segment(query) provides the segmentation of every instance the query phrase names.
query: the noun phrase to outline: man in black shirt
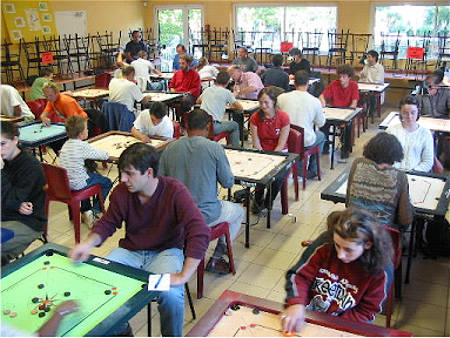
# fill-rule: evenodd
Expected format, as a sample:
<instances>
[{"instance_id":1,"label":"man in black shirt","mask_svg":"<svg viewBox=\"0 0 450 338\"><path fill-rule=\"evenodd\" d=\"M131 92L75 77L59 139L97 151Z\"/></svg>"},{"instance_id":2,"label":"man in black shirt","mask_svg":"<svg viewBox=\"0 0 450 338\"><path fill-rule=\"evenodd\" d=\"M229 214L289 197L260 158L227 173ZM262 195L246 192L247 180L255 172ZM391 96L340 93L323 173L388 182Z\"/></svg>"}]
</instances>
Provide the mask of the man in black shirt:
<instances>
[{"instance_id":1,"label":"man in black shirt","mask_svg":"<svg viewBox=\"0 0 450 338\"><path fill-rule=\"evenodd\" d=\"M2 265L7 264L9 260L16 257L21 253L35 240L43 233L47 219L45 213L45 200L46 194L43 188L46 182L41 163L35 158L23 151L18 147L19 137L19 131L17 126L9 122L1 122L1 129L0 143L1 153L0 163L1 173L1 227L14 231L14 238L2 244L1 252L2 256Z\"/></svg>"},{"instance_id":2,"label":"man in black shirt","mask_svg":"<svg viewBox=\"0 0 450 338\"><path fill-rule=\"evenodd\" d=\"M290 56L294 56L294 60L290 65L289 74L293 76L290 77L294 78L296 73L301 70L306 71L308 74L311 73L310 66L310 62L306 59L303 56L303 54L301 50L297 48L292 48L289 52Z\"/></svg>"},{"instance_id":3,"label":"man in black shirt","mask_svg":"<svg viewBox=\"0 0 450 338\"><path fill-rule=\"evenodd\" d=\"M138 52L142 50L148 52L147 46L145 45L141 39L141 34L140 32L136 30L132 32L132 40L127 43L126 45L125 52L126 58L129 63L133 61L138 59Z\"/></svg>"},{"instance_id":4,"label":"man in black shirt","mask_svg":"<svg viewBox=\"0 0 450 338\"><path fill-rule=\"evenodd\" d=\"M264 72L261 76L262 81L265 86L275 86L281 88L285 90L289 90L289 77L287 73L281 68L283 61L283 56L280 54L274 54L272 57L272 61L273 67Z\"/></svg>"}]
</instances>

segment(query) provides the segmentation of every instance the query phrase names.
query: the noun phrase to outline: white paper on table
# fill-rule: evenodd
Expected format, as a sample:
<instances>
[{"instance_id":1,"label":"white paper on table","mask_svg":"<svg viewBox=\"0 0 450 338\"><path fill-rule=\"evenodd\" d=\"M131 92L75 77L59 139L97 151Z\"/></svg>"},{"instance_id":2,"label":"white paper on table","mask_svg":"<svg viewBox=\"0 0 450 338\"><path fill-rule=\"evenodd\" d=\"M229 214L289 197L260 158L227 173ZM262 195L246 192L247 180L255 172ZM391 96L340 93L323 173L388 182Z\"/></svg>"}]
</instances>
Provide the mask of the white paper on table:
<instances>
[{"instance_id":1,"label":"white paper on table","mask_svg":"<svg viewBox=\"0 0 450 338\"><path fill-rule=\"evenodd\" d=\"M152 275L149 275L149 279L148 288L149 291L168 291L170 288L170 274L156 274Z\"/></svg>"}]
</instances>

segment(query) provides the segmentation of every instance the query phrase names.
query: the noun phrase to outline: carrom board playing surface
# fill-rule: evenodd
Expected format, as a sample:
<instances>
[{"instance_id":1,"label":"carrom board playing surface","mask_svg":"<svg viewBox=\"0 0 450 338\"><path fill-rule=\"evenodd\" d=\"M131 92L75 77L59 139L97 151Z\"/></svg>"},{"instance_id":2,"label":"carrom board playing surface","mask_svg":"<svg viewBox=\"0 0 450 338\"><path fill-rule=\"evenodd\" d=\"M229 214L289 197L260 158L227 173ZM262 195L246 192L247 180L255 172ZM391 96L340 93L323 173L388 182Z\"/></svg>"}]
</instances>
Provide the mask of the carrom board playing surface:
<instances>
[{"instance_id":1,"label":"carrom board playing surface","mask_svg":"<svg viewBox=\"0 0 450 338\"><path fill-rule=\"evenodd\" d=\"M22 145L27 146L36 146L58 140L67 136L66 131L64 124L58 123L53 123L48 126L44 126L41 122L33 122L28 124L24 125L19 128L20 132L19 140Z\"/></svg>"},{"instance_id":2,"label":"carrom board playing surface","mask_svg":"<svg viewBox=\"0 0 450 338\"><path fill-rule=\"evenodd\" d=\"M162 73L162 75L154 74L152 74L150 75L151 79L157 80L158 79L171 80L174 75L174 73Z\"/></svg>"},{"instance_id":3,"label":"carrom board playing surface","mask_svg":"<svg viewBox=\"0 0 450 338\"><path fill-rule=\"evenodd\" d=\"M421 116L418 121L418 124L425 128L433 131L437 131L450 133L450 119L436 118L425 116ZM382 129L386 129L391 126L396 125L401 123L399 117L399 112L392 112L380 123L379 128Z\"/></svg>"},{"instance_id":4,"label":"carrom board playing surface","mask_svg":"<svg viewBox=\"0 0 450 338\"><path fill-rule=\"evenodd\" d=\"M109 159L116 162L124 150L133 144L139 142L143 142L138 139L134 137L129 133L113 131L100 135L89 140L88 141L94 148L107 151L109 155ZM151 138L151 143L147 143L154 147L158 150L162 150L171 140L167 140L157 139Z\"/></svg>"},{"instance_id":5,"label":"carrom board playing surface","mask_svg":"<svg viewBox=\"0 0 450 338\"><path fill-rule=\"evenodd\" d=\"M152 92L150 93L146 93L145 96L150 97L150 101L158 101L163 102L168 101L175 100L182 97L183 95L184 94L172 93L164 93L156 92Z\"/></svg>"},{"instance_id":6,"label":"carrom board playing surface","mask_svg":"<svg viewBox=\"0 0 450 338\"><path fill-rule=\"evenodd\" d=\"M225 290L219 298L191 330L187 336L269 337L282 337L287 335L282 332L280 313L283 309L283 304L260 298L247 295L229 290ZM386 328L370 324L356 322L322 313L307 310L305 327L301 332L291 333L292 336L331 336L335 337L352 336L412 336L407 332Z\"/></svg>"},{"instance_id":7,"label":"carrom board playing surface","mask_svg":"<svg viewBox=\"0 0 450 338\"><path fill-rule=\"evenodd\" d=\"M248 100L239 100L241 99L235 101L239 102L242 105L244 112L251 112L257 110L259 107L259 103L258 101Z\"/></svg>"},{"instance_id":8,"label":"carrom board playing surface","mask_svg":"<svg viewBox=\"0 0 450 338\"><path fill-rule=\"evenodd\" d=\"M79 305L79 311L64 317L56 336L83 336L90 332L99 335L107 333L107 320L114 312L115 319L113 325L137 304L131 303L132 297L136 302L136 297L146 298L149 292L144 288L148 275L140 270L134 269L117 264L98 257L91 256L89 263L80 263L74 264L66 255L68 249L63 247L62 251L51 249L60 247L53 244L47 244L15 262L14 266L9 269L3 269L1 281L1 321L25 332L36 332L53 314L57 306L67 300L75 300ZM94 330L99 324L104 327L99 331ZM145 301L135 311L139 311ZM133 277L133 272L138 274Z\"/></svg>"},{"instance_id":9,"label":"carrom board playing surface","mask_svg":"<svg viewBox=\"0 0 450 338\"><path fill-rule=\"evenodd\" d=\"M109 91L108 89L96 88L89 88L85 89L82 89L74 91L71 95L75 98L86 99L95 99L105 97L109 95Z\"/></svg>"},{"instance_id":10,"label":"carrom board playing surface","mask_svg":"<svg viewBox=\"0 0 450 338\"><path fill-rule=\"evenodd\" d=\"M373 83L369 83L359 82L358 85L358 90L363 91L379 92L380 93L386 90L386 88L390 86L390 83L377 84Z\"/></svg>"},{"instance_id":11,"label":"carrom board playing surface","mask_svg":"<svg viewBox=\"0 0 450 338\"><path fill-rule=\"evenodd\" d=\"M260 180L283 162L286 158L285 156L279 155L264 154L255 152L243 151L232 149L224 149L234 176L249 178L255 180Z\"/></svg>"},{"instance_id":12,"label":"carrom board playing surface","mask_svg":"<svg viewBox=\"0 0 450 338\"><path fill-rule=\"evenodd\" d=\"M325 107L324 110L324 114L327 120L349 121L360 111L361 111L361 108L356 109L348 108L343 108Z\"/></svg>"}]
</instances>

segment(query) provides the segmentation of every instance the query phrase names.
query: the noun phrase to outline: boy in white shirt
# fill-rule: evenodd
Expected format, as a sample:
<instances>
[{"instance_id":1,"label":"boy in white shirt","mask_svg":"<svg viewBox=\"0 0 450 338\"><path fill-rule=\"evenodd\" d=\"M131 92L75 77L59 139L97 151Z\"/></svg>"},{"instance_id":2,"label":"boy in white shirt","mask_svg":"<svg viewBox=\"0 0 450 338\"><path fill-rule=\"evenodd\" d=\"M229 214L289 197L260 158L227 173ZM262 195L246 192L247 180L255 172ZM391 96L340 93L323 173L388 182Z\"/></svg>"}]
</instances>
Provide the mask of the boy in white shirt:
<instances>
[{"instance_id":1,"label":"boy in white shirt","mask_svg":"<svg viewBox=\"0 0 450 338\"><path fill-rule=\"evenodd\" d=\"M35 117L28 106L24 101L17 90L17 89L9 85L2 84L0 87L1 107L1 113L8 116L22 116L25 122L34 121Z\"/></svg>"},{"instance_id":2,"label":"boy in white shirt","mask_svg":"<svg viewBox=\"0 0 450 338\"><path fill-rule=\"evenodd\" d=\"M134 137L142 141L147 143L151 141L149 136L158 136L172 138L174 132L173 123L171 119L167 116L167 106L163 103L157 101L152 103L150 109L146 109L142 111L134 122L134 126L131 130Z\"/></svg>"},{"instance_id":3,"label":"boy in white shirt","mask_svg":"<svg viewBox=\"0 0 450 338\"><path fill-rule=\"evenodd\" d=\"M138 59L131 62L131 66L133 66L135 70L135 79L138 85L142 92L146 91L147 89L156 90L163 90L163 85L162 81L152 82L150 78L150 73L152 72L160 76L162 75L147 58L148 54L146 51L142 50L138 52Z\"/></svg>"},{"instance_id":4,"label":"boy in white shirt","mask_svg":"<svg viewBox=\"0 0 450 338\"><path fill-rule=\"evenodd\" d=\"M98 184L101 186L102 196L105 201L109 192L112 187L112 183L110 179L95 172L87 172L85 165L85 160L107 160L109 157L108 152L103 150L98 150L91 146L88 142L84 141L88 138L87 120L80 116L70 116L65 123L68 139L61 149L60 156L60 165L67 170L71 190L80 190L93 185ZM102 212L99 201L96 199L92 211L89 199L81 201L82 221L90 227L93 225L95 214Z\"/></svg>"}]
</instances>

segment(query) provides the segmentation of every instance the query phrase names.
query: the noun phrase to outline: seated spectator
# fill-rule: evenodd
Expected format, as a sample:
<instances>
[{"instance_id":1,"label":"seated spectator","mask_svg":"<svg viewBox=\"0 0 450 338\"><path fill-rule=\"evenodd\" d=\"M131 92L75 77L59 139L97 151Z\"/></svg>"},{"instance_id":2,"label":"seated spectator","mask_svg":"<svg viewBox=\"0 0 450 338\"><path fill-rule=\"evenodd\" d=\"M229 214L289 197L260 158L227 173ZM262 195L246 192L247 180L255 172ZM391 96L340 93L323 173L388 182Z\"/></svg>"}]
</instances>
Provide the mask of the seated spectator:
<instances>
[{"instance_id":1,"label":"seated spectator","mask_svg":"<svg viewBox=\"0 0 450 338\"><path fill-rule=\"evenodd\" d=\"M379 224L402 230L409 226L412 223L414 214L409 195L409 186L407 177L405 173L394 168L393 166L395 162L401 162L403 158L403 150L401 145L395 136L382 132L376 135L365 145L363 153L364 158L358 158L354 160L349 175L347 187L346 202L346 207L353 206L371 212L375 217Z\"/></svg>"},{"instance_id":2,"label":"seated spectator","mask_svg":"<svg viewBox=\"0 0 450 338\"><path fill-rule=\"evenodd\" d=\"M295 74L299 71L304 71L308 73L308 74L311 73L310 64L310 62L305 58L304 57L302 51L298 48L293 48L289 51L289 55L293 56L294 58L293 62L290 63L289 68L289 75L291 79L295 79Z\"/></svg>"},{"instance_id":3,"label":"seated spectator","mask_svg":"<svg viewBox=\"0 0 450 338\"><path fill-rule=\"evenodd\" d=\"M250 128L253 147L259 150L278 151L287 152L287 141L289 136L290 126L290 122L289 115L285 112L277 108L277 96L280 90L279 88L273 86L262 89L257 96L261 108L250 117ZM259 214L263 209L272 207L273 202L281 188L284 179L289 172L287 169L286 172L278 177L272 182L271 189L271 194L267 194L264 200L264 186L258 184L255 190L255 197L252 209L253 214Z\"/></svg>"},{"instance_id":4,"label":"seated spectator","mask_svg":"<svg viewBox=\"0 0 450 338\"><path fill-rule=\"evenodd\" d=\"M237 97L245 99L251 99L255 100L258 96L258 94L264 87L260 77L256 74L252 72L243 72L241 68L236 65L232 65L228 70L229 73L234 82L235 82L233 94Z\"/></svg>"},{"instance_id":5,"label":"seated spectator","mask_svg":"<svg viewBox=\"0 0 450 338\"><path fill-rule=\"evenodd\" d=\"M1 245L2 265L9 263L10 260L15 258L21 254L29 245L43 234L44 228L47 222L47 218L45 212L45 203L46 193L44 189L46 182L42 166L38 160L24 151L18 146L19 140L19 130L17 125L9 122L1 122L1 156L0 160L1 182L1 227L10 230L14 232L14 237Z\"/></svg>"},{"instance_id":6,"label":"seated spectator","mask_svg":"<svg viewBox=\"0 0 450 338\"><path fill-rule=\"evenodd\" d=\"M419 106L421 114L426 115L430 115L434 117L443 118L450 118L450 88L442 86L442 82L445 74L441 71L437 71L432 74L428 75L425 79L425 85L428 91L428 94L418 96L419 102Z\"/></svg>"},{"instance_id":7,"label":"seated spectator","mask_svg":"<svg viewBox=\"0 0 450 338\"><path fill-rule=\"evenodd\" d=\"M5 84L0 84L1 109L1 113L7 116L11 116L23 117L25 122L29 122L34 121L35 117L28 106L22 98L17 90L13 87Z\"/></svg>"},{"instance_id":8,"label":"seated spectator","mask_svg":"<svg viewBox=\"0 0 450 338\"><path fill-rule=\"evenodd\" d=\"M314 127L323 127L326 121L323 109L319 100L308 93L309 75L306 71L298 71L295 76L295 82L296 90L286 93L280 95L277 99L279 109L289 114L291 124L299 126L304 129L304 146L306 150L318 145L320 149L320 153L322 152L325 140L325 136L323 132ZM317 170L316 153L309 158L308 178L312 178L317 176ZM301 174L301 160L299 160L299 170Z\"/></svg>"},{"instance_id":9,"label":"seated spectator","mask_svg":"<svg viewBox=\"0 0 450 338\"><path fill-rule=\"evenodd\" d=\"M159 175L172 177L185 184L204 217L207 224L211 227L223 222L228 222L230 226L230 232L231 242L235 239L239 232L244 214L242 207L237 204L222 200L218 200L217 184L219 183L225 188L231 188L234 184L234 177L224 150L220 144L207 139L210 126L208 113L200 109L196 109L188 115L188 137L184 137L170 144L162 154L159 165ZM217 274L228 274L230 268L229 263L223 257L226 252L226 243L224 235L219 240L212 256L207 265L206 270Z\"/></svg>"},{"instance_id":10,"label":"seated spectator","mask_svg":"<svg viewBox=\"0 0 450 338\"><path fill-rule=\"evenodd\" d=\"M413 96L406 96L400 103L400 112L399 116L401 123L389 127L386 132L395 136L402 145L404 156L402 161L394 164L397 169L406 170L411 170L427 172L431 171L434 161L434 143L432 134L429 130L419 125L416 121L419 119L418 102L417 98Z\"/></svg>"},{"instance_id":11,"label":"seated spectator","mask_svg":"<svg viewBox=\"0 0 450 338\"><path fill-rule=\"evenodd\" d=\"M237 122L233 121L223 121L224 116L227 106L240 110L243 110L242 106L235 98L231 91L227 89L230 78L229 74L225 71L221 71L217 76L216 81L216 86L206 88L205 90L197 100L197 104L201 104L200 108L212 116L214 123L214 134L217 135L223 132L230 132L230 142L232 146L240 147L239 130L239 126Z\"/></svg>"},{"instance_id":12,"label":"seated spectator","mask_svg":"<svg viewBox=\"0 0 450 338\"><path fill-rule=\"evenodd\" d=\"M159 136L163 137L172 138L174 133L173 123L171 119L167 116L167 107L164 103L156 101L151 104L150 109L146 109L142 111L138 116L134 122L134 127L130 130L134 137L135 137L146 143L151 143L150 136Z\"/></svg>"},{"instance_id":13,"label":"seated spectator","mask_svg":"<svg viewBox=\"0 0 450 338\"><path fill-rule=\"evenodd\" d=\"M289 75L281 68L283 61L283 56L280 54L276 54L272 56L272 61L273 67L264 72L261 76L262 81L265 86L276 86L285 90L289 90Z\"/></svg>"},{"instance_id":14,"label":"seated spectator","mask_svg":"<svg viewBox=\"0 0 450 338\"><path fill-rule=\"evenodd\" d=\"M69 139L64 143L60 153L60 165L67 170L71 190L81 190L99 183L101 187L103 200L105 200L109 192L112 187L112 183L110 179L95 172L88 172L85 166L85 160L107 160L109 157L107 151L102 150L98 150L85 141L88 137L87 120L79 116L72 116L65 122L67 134ZM100 203L97 199L92 209L92 211L89 199L82 201L81 206L82 220L88 227L92 227L94 220L102 212Z\"/></svg>"},{"instance_id":15,"label":"seated spectator","mask_svg":"<svg viewBox=\"0 0 450 338\"><path fill-rule=\"evenodd\" d=\"M237 66L244 72L251 72L255 73L258 69L258 66L256 60L248 55L248 51L247 48L243 47L239 47L238 50L238 55L232 62L232 64Z\"/></svg>"},{"instance_id":16,"label":"seated spectator","mask_svg":"<svg viewBox=\"0 0 450 338\"><path fill-rule=\"evenodd\" d=\"M163 74L156 69L152 63L148 59L148 53L144 50L138 51L138 59L131 62L131 66L135 69L135 79L138 85L142 92L146 91L147 89L152 90L163 90L163 82L161 81L155 82L151 81L150 76L151 71L156 74L161 76Z\"/></svg>"},{"instance_id":17,"label":"seated spectator","mask_svg":"<svg viewBox=\"0 0 450 338\"><path fill-rule=\"evenodd\" d=\"M374 321L377 314L381 313L388 288L388 275L393 269L392 265L394 254L391 238L387 230L380 227L372 215L362 210L351 208L345 210L332 212L327 219L328 231L318 238L302 255L298 263L288 270L286 277L286 308L281 314L281 318L283 331L287 333L300 332L305 323L305 314L306 310L322 312L355 322L370 323Z\"/></svg>"},{"instance_id":18,"label":"seated spectator","mask_svg":"<svg viewBox=\"0 0 450 338\"><path fill-rule=\"evenodd\" d=\"M173 64L173 71L175 72L181 69L179 61L181 55L186 54L184 55L188 55L192 58L191 59L189 66L191 67L193 67L197 66L197 61L192 54L188 53L187 50L183 44L178 44L176 47L176 53L174 57Z\"/></svg>"},{"instance_id":19,"label":"seated spectator","mask_svg":"<svg viewBox=\"0 0 450 338\"><path fill-rule=\"evenodd\" d=\"M122 70L122 78L115 78L110 81L109 86L109 102L117 102L125 105L129 111L133 112L135 102L146 104L149 100L148 96L144 96L134 81L135 73L134 67L128 66Z\"/></svg>"},{"instance_id":20,"label":"seated spectator","mask_svg":"<svg viewBox=\"0 0 450 338\"><path fill-rule=\"evenodd\" d=\"M50 66L48 67L41 68L40 73L40 77L36 78L33 83L31 88L30 95L31 100L34 101L38 99L46 99L43 89L44 84L52 80L53 78L53 68Z\"/></svg>"}]
</instances>

